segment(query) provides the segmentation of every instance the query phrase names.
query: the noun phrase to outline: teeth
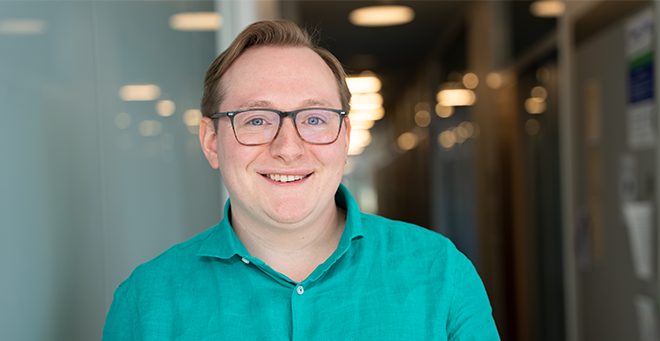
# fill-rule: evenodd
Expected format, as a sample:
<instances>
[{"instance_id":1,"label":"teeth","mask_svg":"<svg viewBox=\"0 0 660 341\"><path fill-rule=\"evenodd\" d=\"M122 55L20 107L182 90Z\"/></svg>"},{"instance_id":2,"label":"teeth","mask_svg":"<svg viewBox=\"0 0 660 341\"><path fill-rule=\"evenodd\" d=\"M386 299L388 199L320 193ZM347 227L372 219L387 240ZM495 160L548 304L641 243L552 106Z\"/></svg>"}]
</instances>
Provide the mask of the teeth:
<instances>
[{"instance_id":1,"label":"teeth","mask_svg":"<svg viewBox=\"0 0 660 341\"><path fill-rule=\"evenodd\" d=\"M269 174L266 176L275 181L284 182L290 182L299 180L305 177L306 176L298 175L285 175L273 174Z\"/></svg>"}]
</instances>

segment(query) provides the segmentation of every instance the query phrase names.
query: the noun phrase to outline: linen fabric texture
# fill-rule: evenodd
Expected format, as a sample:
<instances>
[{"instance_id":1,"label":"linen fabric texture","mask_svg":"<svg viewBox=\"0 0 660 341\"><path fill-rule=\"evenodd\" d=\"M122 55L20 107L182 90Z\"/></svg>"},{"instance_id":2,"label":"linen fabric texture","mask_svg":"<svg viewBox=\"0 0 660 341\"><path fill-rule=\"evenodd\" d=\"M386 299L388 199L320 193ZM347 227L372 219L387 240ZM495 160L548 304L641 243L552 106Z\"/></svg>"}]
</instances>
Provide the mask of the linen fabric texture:
<instances>
[{"instance_id":1,"label":"linen fabric texture","mask_svg":"<svg viewBox=\"0 0 660 341\"><path fill-rule=\"evenodd\" d=\"M225 205L224 218L219 224L185 242L175 245L154 259L137 267L130 276L116 290L103 332L103 340L385 340L499 340L490 305L483 285L472 263L445 237L418 226L360 212L357 204L347 189L341 184L335 196L336 204L347 211L346 225L336 251L306 279L298 284L251 255L234 233L229 220L230 201Z\"/></svg>"}]
</instances>

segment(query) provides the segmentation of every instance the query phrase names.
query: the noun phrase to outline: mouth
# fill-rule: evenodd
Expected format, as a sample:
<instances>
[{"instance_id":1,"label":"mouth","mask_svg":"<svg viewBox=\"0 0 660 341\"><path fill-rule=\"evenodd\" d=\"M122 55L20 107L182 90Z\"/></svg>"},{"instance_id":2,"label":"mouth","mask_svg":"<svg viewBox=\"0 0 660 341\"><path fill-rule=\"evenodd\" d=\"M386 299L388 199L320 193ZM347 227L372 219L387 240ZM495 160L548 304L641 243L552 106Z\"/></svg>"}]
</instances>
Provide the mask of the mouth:
<instances>
[{"instance_id":1,"label":"mouth","mask_svg":"<svg viewBox=\"0 0 660 341\"><path fill-rule=\"evenodd\" d=\"M310 174L302 175L294 175L272 174L261 174L261 175L274 181L285 183L289 183L299 181L308 177L313 173L308 173Z\"/></svg>"}]
</instances>

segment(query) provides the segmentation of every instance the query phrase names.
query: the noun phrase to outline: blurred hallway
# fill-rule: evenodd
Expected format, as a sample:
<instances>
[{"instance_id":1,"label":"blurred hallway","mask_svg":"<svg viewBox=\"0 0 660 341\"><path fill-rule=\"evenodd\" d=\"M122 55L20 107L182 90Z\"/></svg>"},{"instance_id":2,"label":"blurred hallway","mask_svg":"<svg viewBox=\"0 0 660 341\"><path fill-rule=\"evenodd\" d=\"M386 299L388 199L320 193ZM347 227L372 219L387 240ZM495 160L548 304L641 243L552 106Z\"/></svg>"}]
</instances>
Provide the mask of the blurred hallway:
<instances>
[{"instance_id":1,"label":"blurred hallway","mask_svg":"<svg viewBox=\"0 0 660 341\"><path fill-rule=\"evenodd\" d=\"M655 81L657 1L559 1L558 13L543 12L539 1L380 1L216 0L212 1L0 1L0 8L0 250L0 335L7 340L99 340L113 291L137 265L219 222L226 196L219 173L210 168L200 150L197 133L203 76L208 66L242 28L255 20L285 18L316 32L322 43L346 65L353 97L351 151L343 179L364 211L418 224L446 235L475 264L488 292L502 340L658 340L659 261L657 248L658 116ZM360 23L355 10L382 4L404 6L409 16L395 25Z\"/></svg>"}]
</instances>

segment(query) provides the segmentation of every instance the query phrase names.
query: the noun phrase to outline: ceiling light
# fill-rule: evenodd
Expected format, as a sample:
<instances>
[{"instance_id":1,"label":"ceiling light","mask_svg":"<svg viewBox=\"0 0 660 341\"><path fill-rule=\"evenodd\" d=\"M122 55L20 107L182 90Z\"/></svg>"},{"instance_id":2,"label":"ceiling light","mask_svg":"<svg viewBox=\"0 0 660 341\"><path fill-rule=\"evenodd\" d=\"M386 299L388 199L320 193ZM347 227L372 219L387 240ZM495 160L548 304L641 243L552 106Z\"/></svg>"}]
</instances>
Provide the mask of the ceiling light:
<instances>
[{"instance_id":1,"label":"ceiling light","mask_svg":"<svg viewBox=\"0 0 660 341\"><path fill-rule=\"evenodd\" d=\"M414 119L417 125L421 127L426 127L430 124L431 120L431 116L429 112L425 110L419 110L415 115Z\"/></svg>"},{"instance_id":2,"label":"ceiling light","mask_svg":"<svg viewBox=\"0 0 660 341\"><path fill-rule=\"evenodd\" d=\"M382 107L383 101L382 95L375 93L367 93L365 94L356 94L352 95L350 106L354 109L359 110L377 109Z\"/></svg>"},{"instance_id":3,"label":"ceiling light","mask_svg":"<svg viewBox=\"0 0 660 341\"><path fill-rule=\"evenodd\" d=\"M369 131L369 130L352 130L350 134L350 147L364 147L368 146L371 142L372 137Z\"/></svg>"},{"instance_id":4,"label":"ceiling light","mask_svg":"<svg viewBox=\"0 0 660 341\"><path fill-rule=\"evenodd\" d=\"M468 138L473 136L475 130L474 125L470 122L465 121L459 124L459 126L463 128L466 135L465 137Z\"/></svg>"},{"instance_id":5,"label":"ceiling light","mask_svg":"<svg viewBox=\"0 0 660 341\"><path fill-rule=\"evenodd\" d=\"M531 96L535 98L537 98L542 101L547 99L547 91L544 87L540 86L535 86L531 91Z\"/></svg>"},{"instance_id":6,"label":"ceiling light","mask_svg":"<svg viewBox=\"0 0 660 341\"><path fill-rule=\"evenodd\" d=\"M0 34L14 35L18 35L39 34L44 32L46 23L44 20L36 19L8 19L4 20L0 20Z\"/></svg>"},{"instance_id":7,"label":"ceiling light","mask_svg":"<svg viewBox=\"0 0 660 341\"><path fill-rule=\"evenodd\" d=\"M384 109L381 107L374 109L365 109L359 110L351 109L349 116L350 120L355 120L362 121L371 120L373 121L382 119L384 116Z\"/></svg>"},{"instance_id":8,"label":"ceiling light","mask_svg":"<svg viewBox=\"0 0 660 341\"><path fill-rule=\"evenodd\" d=\"M543 113L546 109L547 105L545 101L534 97L530 98L528 98L524 103L524 107L527 112L531 114L538 114Z\"/></svg>"},{"instance_id":9,"label":"ceiling light","mask_svg":"<svg viewBox=\"0 0 660 341\"><path fill-rule=\"evenodd\" d=\"M375 123L375 121L371 120L360 120L350 119L351 129L360 130L367 130L373 127Z\"/></svg>"},{"instance_id":10,"label":"ceiling light","mask_svg":"<svg viewBox=\"0 0 660 341\"><path fill-rule=\"evenodd\" d=\"M479 79L477 75L473 73L466 73L462 78L462 82L466 88L471 89L473 89L477 87L479 83Z\"/></svg>"},{"instance_id":11,"label":"ceiling light","mask_svg":"<svg viewBox=\"0 0 660 341\"><path fill-rule=\"evenodd\" d=\"M486 84L492 89L496 89L500 88L503 82L502 77L499 73L494 72L490 72L486 77Z\"/></svg>"},{"instance_id":12,"label":"ceiling light","mask_svg":"<svg viewBox=\"0 0 660 341\"><path fill-rule=\"evenodd\" d=\"M351 143L351 145L349 148L348 155L357 155L361 154L364 150L364 147L354 147ZM345 171L344 174L350 174Z\"/></svg>"},{"instance_id":13,"label":"ceiling light","mask_svg":"<svg viewBox=\"0 0 660 341\"><path fill-rule=\"evenodd\" d=\"M186 12L172 15L169 20L170 27L175 30L186 31L214 31L222 27L223 19L219 12Z\"/></svg>"},{"instance_id":14,"label":"ceiling light","mask_svg":"<svg viewBox=\"0 0 660 341\"><path fill-rule=\"evenodd\" d=\"M161 91L159 87L150 83L145 85L127 85L120 88L119 92L119 96L122 100L127 101L147 101L154 100L160 97Z\"/></svg>"},{"instance_id":15,"label":"ceiling light","mask_svg":"<svg viewBox=\"0 0 660 341\"><path fill-rule=\"evenodd\" d=\"M535 16L540 17L544 17L548 18L561 16L565 10L565 4L563 1L555 0L542 0L533 2L530 6L530 12Z\"/></svg>"},{"instance_id":16,"label":"ceiling light","mask_svg":"<svg viewBox=\"0 0 660 341\"><path fill-rule=\"evenodd\" d=\"M417 135L411 132L406 132L399 136L397 140L397 144L399 148L405 151L410 150L416 147L418 143L419 139Z\"/></svg>"},{"instance_id":17,"label":"ceiling light","mask_svg":"<svg viewBox=\"0 0 660 341\"><path fill-rule=\"evenodd\" d=\"M347 84L349 89L352 94L361 93L374 93L380 91L381 87L381 81L377 77L373 76L358 76L356 77L350 77L346 78Z\"/></svg>"},{"instance_id":18,"label":"ceiling light","mask_svg":"<svg viewBox=\"0 0 660 341\"><path fill-rule=\"evenodd\" d=\"M466 89L446 89L440 91L437 95L437 99L438 103L445 107L452 106L468 106L474 104L476 100L476 96L474 92L470 90Z\"/></svg>"},{"instance_id":19,"label":"ceiling light","mask_svg":"<svg viewBox=\"0 0 660 341\"><path fill-rule=\"evenodd\" d=\"M448 149L449 149L455 145L456 141L456 136L455 136L453 131L451 130L446 130L441 133L438 137L438 142L443 148Z\"/></svg>"},{"instance_id":20,"label":"ceiling light","mask_svg":"<svg viewBox=\"0 0 660 341\"><path fill-rule=\"evenodd\" d=\"M350 12L349 17L349 21L356 26L366 26L371 27L400 25L410 22L414 19L415 15L414 10L407 6L370 6L356 9Z\"/></svg>"},{"instance_id":21,"label":"ceiling light","mask_svg":"<svg viewBox=\"0 0 660 341\"><path fill-rule=\"evenodd\" d=\"M435 108L435 111L438 116L442 118L447 118L452 116L454 112L454 107L452 106L443 106L442 104L438 103Z\"/></svg>"}]
</instances>

